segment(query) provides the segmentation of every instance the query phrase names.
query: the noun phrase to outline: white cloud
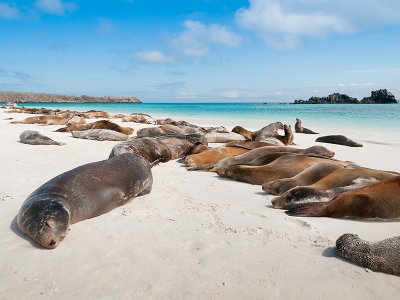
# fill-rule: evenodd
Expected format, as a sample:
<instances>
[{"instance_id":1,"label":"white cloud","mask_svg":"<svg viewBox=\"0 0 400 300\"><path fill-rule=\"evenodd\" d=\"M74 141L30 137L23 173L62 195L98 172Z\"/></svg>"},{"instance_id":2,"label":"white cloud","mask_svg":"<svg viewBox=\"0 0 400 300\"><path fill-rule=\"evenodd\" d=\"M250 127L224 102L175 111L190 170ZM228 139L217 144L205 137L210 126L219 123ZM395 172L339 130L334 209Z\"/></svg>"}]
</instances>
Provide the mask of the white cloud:
<instances>
[{"instance_id":1,"label":"white cloud","mask_svg":"<svg viewBox=\"0 0 400 300\"><path fill-rule=\"evenodd\" d=\"M17 19L21 17L21 14L17 7L15 5L4 3L0 3L0 19L6 19L10 20Z\"/></svg>"},{"instance_id":2,"label":"white cloud","mask_svg":"<svg viewBox=\"0 0 400 300\"><path fill-rule=\"evenodd\" d=\"M384 74L391 73L400 73L400 68L378 68L374 69L369 69L355 70L347 71L347 73L386 73Z\"/></svg>"},{"instance_id":3,"label":"white cloud","mask_svg":"<svg viewBox=\"0 0 400 300\"><path fill-rule=\"evenodd\" d=\"M77 5L75 3L71 2L64 2L60 0L37 0L34 4L35 7L39 10L45 13L60 16L73 11L77 9Z\"/></svg>"},{"instance_id":4,"label":"white cloud","mask_svg":"<svg viewBox=\"0 0 400 300\"><path fill-rule=\"evenodd\" d=\"M172 43L186 55L191 56L202 56L206 54L210 51L210 44L218 44L233 47L238 46L241 42L241 38L226 27L218 24L206 25L198 21L188 20L183 23L185 30L173 39Z\"/></svg>"},{"instance_id":5,"label":"white cloud","mask_svg":"<svg viewBox=\"0 0 400 300\"><path fill-rule=\"evenodd\" d=\"M375 86L375 84L373 83L367 82L365 83L352 83L346 84L340 83L336 86L341 87L362 87L371 86Z\"/></svg>"},{"instance_id":6,"label":"white cloud","mask_svg":"<svg viewBox=\"0 0 400 300\"><path fill-rule=\"evenodd\" d=\"M298 46L302 38L307 37L322 37L334 33L349 33L354 29L346 20L341 17L328 12L322 12L315 9L307 11L296 11L290 0L285 2L289 4L284 7L283 3L276 0L250 0L250 6L247 8L242 8L236 12L236 21L243 27L249 30L257 32L265 41L273 47L283 49L292 49Z\"/></svg>"},{"instance_id":7,"label":"white cloud","mask_svg":"<svg viewBox=\"0 0 400 300\"><path fill-rule=\"evenodd\" d=\"M147 51L139 52L135 54L135 58L140 61L148 63L159 64L168 63L174 61L174 58L163 53L162 52L153 50L154 51Z\"/></svg>"}]
</instances>

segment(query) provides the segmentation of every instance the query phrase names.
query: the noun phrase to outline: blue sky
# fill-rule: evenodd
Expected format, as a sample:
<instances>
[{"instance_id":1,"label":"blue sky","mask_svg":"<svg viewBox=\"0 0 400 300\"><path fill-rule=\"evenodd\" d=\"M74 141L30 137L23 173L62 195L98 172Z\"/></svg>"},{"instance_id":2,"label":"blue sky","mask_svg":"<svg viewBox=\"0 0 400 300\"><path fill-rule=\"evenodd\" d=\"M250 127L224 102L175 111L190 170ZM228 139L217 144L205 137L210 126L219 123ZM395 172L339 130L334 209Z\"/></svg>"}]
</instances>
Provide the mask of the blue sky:
<instances>
[{"instance_id":1,"label":"blue sky","mask_svg":"<svg viewBox=\"0 0 400 300\"><path fill-rule=\"evenodd\" d=\"M61 93L79 95L134 95L146 102L243 102L288 101L339 92L360 98L368 96L371 90L386 88L400 98L400 1L388 0L190 0L106 0L100 1L80 0L22 0L0 1L0 90Z\"/></svg>"}]
</instances>

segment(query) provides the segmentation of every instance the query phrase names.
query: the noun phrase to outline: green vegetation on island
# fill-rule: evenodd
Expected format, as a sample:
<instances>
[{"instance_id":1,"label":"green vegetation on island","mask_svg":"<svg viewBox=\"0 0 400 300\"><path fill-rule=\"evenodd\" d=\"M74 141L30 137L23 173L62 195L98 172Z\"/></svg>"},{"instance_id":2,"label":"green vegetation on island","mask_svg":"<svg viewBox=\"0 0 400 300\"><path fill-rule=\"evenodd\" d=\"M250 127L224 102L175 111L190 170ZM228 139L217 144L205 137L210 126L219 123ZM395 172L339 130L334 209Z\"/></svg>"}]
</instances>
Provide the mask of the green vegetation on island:
<instances>
[{"instance_id":1,"label":"green vegetation on island","mask_svg":"<svg viewBox=\"0 0 400 300\"><path fill-rule=\"evenodd\" d=\"M23 103L142 103L138 98L130 96L107 96L97 97L84 95L80 96L63 95L42 93L15 92L0 92L0 102Z\"/></svg>"},{"instance_id":2,"label":"green vegetation on island","mask_svg":"<svg viewBox=\"0 0 400 300\"><path fill-rule=\"evenodd\" d=\"M295 100L293 104L389 104L398 103L398 100L396 100L394 95L385 89L380 89L382 90L372 91L370 97L365 97L360 101L357 99L349 96L345 94L335 93L330 95L326 97L312 97L307 100Z\"/></svg>"}]
</instances>

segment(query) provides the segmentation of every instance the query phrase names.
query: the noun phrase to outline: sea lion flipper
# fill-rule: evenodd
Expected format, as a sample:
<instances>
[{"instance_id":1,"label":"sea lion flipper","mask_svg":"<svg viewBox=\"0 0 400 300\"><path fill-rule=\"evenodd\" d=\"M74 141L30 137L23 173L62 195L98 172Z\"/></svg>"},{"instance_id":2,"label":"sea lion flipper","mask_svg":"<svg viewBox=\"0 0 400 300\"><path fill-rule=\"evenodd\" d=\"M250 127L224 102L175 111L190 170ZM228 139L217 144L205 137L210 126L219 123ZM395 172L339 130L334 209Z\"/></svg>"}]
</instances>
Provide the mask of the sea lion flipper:
<instances>
[{"instance_id":1,"label":"sea lion flipper","mask_svg":"<svg viewBox=\"0 0 400 300\"><path fill-rule=\"evenodd\" d=\"M317 203L318 202L309 203L301 204L294 206L293 206L285 212L286 214L290 216L307 217L320 217L327 216L326 206L327 208L327 206L325 202L321 202Z\"/></svg>"}]
</instances>

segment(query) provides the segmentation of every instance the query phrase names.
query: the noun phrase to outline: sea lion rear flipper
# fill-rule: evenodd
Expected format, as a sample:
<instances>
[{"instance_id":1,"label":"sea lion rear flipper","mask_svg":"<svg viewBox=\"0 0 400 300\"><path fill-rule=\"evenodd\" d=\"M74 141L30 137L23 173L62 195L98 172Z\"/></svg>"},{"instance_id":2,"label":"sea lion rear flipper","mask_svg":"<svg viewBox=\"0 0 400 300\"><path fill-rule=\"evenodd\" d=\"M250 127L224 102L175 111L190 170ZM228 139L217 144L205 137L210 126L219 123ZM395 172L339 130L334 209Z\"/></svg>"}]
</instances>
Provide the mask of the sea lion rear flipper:
<instances>
[{"instance_id":1,"label":"sea lion rear flipper","mask_svg":"<svg viewBox=\"0 0 400 300\"><path fill-rule=\"evenodd\" d=\"M307 203L294 206L286 211L285 213L290 216L309 217L322 217L327 216L326 206L327 208L327 206L325 202L317 202L315 203Z\"/></svg>"}]
</instances>

